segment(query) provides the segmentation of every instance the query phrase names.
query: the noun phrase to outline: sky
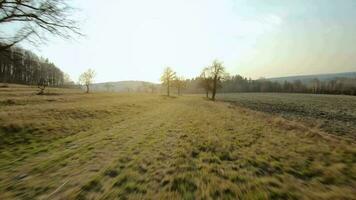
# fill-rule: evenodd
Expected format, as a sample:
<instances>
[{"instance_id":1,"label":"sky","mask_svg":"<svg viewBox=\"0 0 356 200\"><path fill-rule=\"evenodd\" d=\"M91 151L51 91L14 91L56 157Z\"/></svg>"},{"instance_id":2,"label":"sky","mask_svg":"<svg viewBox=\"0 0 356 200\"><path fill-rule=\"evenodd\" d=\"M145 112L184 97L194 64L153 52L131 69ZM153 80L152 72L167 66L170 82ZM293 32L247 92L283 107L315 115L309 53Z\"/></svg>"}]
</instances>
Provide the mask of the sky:
<instances>
[{"instance_id":1,"label":"sky","mask_svg":"<svg viewBox=\"0 0 356 200\"><path fill-rule=\"evenodd\" d=\"M230 74L238 74L255 79L262 77L273 77L312 74L356 71L356 0L149 0L72 0L73 6L78 9L75 17L80 21L81 32L86 36L72 40L65 40L57 38L50 38L46 44L38 47L35 52L53 62L77 82L79 75L88 68L93 68L96 72L95 82L131 80L138 80L158 82L163 69L168 66L175 70L179 76L190 78L198 76L203 68L210 65L214 59L221 60Z\"/></svg>"}]
</instances>

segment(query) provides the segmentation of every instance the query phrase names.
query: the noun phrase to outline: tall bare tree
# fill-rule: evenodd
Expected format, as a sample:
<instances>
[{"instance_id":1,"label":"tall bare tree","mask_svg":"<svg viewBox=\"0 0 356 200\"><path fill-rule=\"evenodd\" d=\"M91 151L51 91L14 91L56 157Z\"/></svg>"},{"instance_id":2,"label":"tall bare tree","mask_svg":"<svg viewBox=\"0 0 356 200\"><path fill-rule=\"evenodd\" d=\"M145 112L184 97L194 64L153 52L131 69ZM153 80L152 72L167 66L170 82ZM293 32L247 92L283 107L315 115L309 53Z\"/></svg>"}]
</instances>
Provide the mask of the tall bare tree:
<instances>
[{"instance_id":1,"label":"tall bare tree","mask_svg":"<svg viewBox=\"0 0 356 200\"><path fill-rule=\"evenodd\" d=\"M206 67L207 68L204 68L199 78L199 83L200 87L201 87L205 90L206 96L206 98L209 98L209 91L213 90L212 89L212 79L210 75L210 68Z\"/></svg>"},{"instance_id":2,"label":"tall bare tree","mask_svg":"<svg viewBox=\"0 0 356 200\"><path fill-rule=\"evenodd\" d=\"M88 69L88 70L81 74L79 78L79 83L86 86L86 93L89 93L89 88L91 83L92 85L95 75L95 71L91 69Z\"/></svg>"},{"instance_id":3,"label":"tall bare tree","mask_svg":"<svg viewBox=\"0 0 356 200\"><path fill-rule=\"evenodd\" d=\"M215 60L210 68L210 72L212 79L212 100L215 101L215 97L217 89L220 85L221 80L226 74L225 69L222 64L222 62L220 62L217 60Z\"/></svg>"},{"instance_id":4,"label":"tall bare tree","mask_svg":"<svg viewBox=\"0 0 356 200\"><path fill-rule=\"evenodd\" d=\"M0 0L0 52L8 49L14 45L22 41L27 40L34 44L38 41L45 42L47 34L58 36L65 38L70 38L73 34L77 35L77 34L81 35L76 21L70 18L73 13L74 9L67 4L65 0Z\"/></svg>"},{"instance_id":5,"label":"tall bare tree","mask_svg":"<svg viewBox=\"0 0 356 200\"><path fill-rule=\"evenodd\" d=\"M161 81L163 85L165 85L167 88L167 96L170 96L170 88L176 76L176 74L170 67L166 67L168 68L165 68L163 73L161 77Z\"/></svg>"}]
</instances>

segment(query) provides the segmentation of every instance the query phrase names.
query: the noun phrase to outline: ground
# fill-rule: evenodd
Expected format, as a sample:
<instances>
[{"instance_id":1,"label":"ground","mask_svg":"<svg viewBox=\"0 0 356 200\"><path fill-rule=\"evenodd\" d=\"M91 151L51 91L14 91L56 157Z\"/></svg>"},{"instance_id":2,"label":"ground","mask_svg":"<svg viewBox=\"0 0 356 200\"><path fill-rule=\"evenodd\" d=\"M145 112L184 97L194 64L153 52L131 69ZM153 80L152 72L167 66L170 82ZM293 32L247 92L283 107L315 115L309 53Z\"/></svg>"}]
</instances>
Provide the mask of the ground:
<instances>
[{"instance_id":1,"label":"ground","mask_svg":"<svg viewBox=\"0 0 356 200\"><path fill-rule=\"evenodd\" d=\"M245 107L225 102L211 102L200 96L167 97L159 95L98 93L86 94L73 90L50 89L50 93L42 96L34 95L35 89L20 87L0 89L0 199L356 199L356 173L356 142L351 138L325 132L321 129L278 116L251 110Z\"/></svg>"},{"instance_id":2,"label":"ground","mask_svg":"<svg viewBox=\"0 0 356 200\"><path fill-rule=\"evenodd\" d=\"M341 135L345 137L350 137L356 140L356 96L337 95L313 94L299 94L287 93L283 94L279 93L227 93L225 94L221 94L217 97L221 100L227 101L237 105L249 108L255 110L278 115L288 119L299 121L310 127L314 127L331 134Z\"/></svg>"}]
</instances>

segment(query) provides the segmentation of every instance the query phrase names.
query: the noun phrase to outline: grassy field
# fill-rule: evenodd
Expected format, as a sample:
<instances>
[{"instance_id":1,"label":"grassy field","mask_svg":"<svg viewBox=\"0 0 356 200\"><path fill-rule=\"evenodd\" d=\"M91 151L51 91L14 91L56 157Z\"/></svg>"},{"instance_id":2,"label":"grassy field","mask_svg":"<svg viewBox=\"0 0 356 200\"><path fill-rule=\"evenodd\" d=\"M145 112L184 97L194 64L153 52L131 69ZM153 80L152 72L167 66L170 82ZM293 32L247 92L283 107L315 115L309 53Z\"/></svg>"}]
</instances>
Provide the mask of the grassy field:
<instances>
[{"instance_id":1,"label":"grassy field","mask_svg":"<svg viewBox=\"0 0 356 200\"><path fill-rule=\"evenodd\" d=\"M347 137L328 134L315 127L311 128L305 124L223 102L212 102L197 96L168 97L156 95L96 93L86 94L73 90L65 90L51 89L49 95L37 96L32 88L15 87L17 88L0 88L0 199L356 199L356 148L355 141Z\"/></svg>"},{"instance_id":2,"label":"grassy field","mask_svg":"<svg viewBox=\"0 0 356 200\"><path fill-rule=\"evenodd\" d=\"M341 135L346 137L350 137L356 140L356 96L332 95L297 94L269 93L232 93L228 94L220 94L218 98L221 100L227 101L240 106L246 107L251 109L268 113L278 115L291 120L295 120L301 122L310 127L315 127L331 134Z\"/></svg>"}]
</instances>

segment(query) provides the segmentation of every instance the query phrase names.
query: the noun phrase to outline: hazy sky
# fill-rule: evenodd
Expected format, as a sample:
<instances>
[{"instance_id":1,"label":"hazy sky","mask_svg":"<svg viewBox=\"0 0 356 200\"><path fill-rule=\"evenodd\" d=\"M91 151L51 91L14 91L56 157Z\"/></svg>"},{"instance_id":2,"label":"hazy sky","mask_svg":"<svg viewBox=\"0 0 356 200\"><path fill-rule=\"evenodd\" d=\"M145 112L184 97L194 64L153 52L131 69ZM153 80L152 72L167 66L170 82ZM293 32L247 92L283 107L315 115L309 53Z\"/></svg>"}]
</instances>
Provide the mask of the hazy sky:
<instances>
[{"instance_id":1,"label":"hazy sky","mask_svg":"<svg viewBox=\"0 0 356 200\"><path fill-rule=\"evenodd\" d=\"M64 71L70 74L72 79L76 81L80 73L89 68L93 68L97 73L96 82L127 80L142 80L158 82L164 67L169 66L176 70L178 74L188 78L197 76L203 67L207 66L215 59L222 60L229 73L242 75L254 78L283 76L305 74L356 71L356 0L173 0L78 0L72 2L81 12L77 15L82 19L82 32L87 36L76 41L66 41L58 39L52 39L45 45L39 48L38 54L47 57Z\"/></svg>"}]
</instances>

